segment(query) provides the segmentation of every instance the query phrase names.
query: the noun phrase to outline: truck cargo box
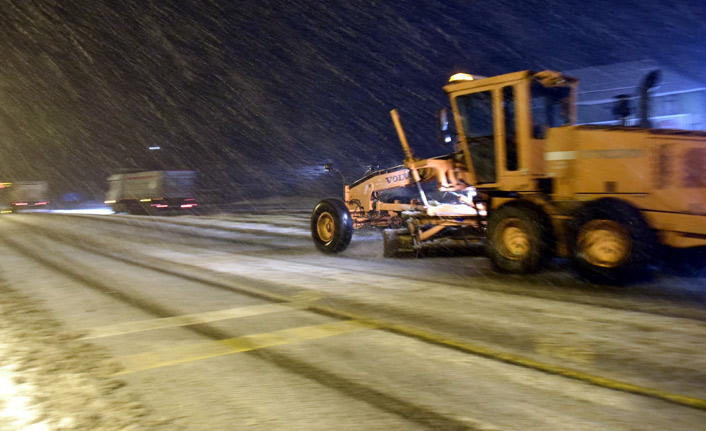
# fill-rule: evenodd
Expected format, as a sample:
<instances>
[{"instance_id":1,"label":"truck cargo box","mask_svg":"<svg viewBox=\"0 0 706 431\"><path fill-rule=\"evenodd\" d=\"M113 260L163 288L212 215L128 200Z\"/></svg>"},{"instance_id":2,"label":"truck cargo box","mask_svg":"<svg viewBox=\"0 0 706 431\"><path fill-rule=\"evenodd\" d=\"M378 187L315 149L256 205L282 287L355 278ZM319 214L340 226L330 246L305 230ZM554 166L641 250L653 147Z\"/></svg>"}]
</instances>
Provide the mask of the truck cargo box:
<instances>
[{"instance_id":1,"label":"truck cargo box","mask_svg":"<svg viewBox=\"0 0 706 431\"><path fill-rule=\"evenodd\" d=\"M113 175L108 178L109 188L106 197L106 203L110 204L116 212L141 213L152 213L169 210L181 210L192 209L197 206L194 194L196 182L196 173L192 171L148 171Z\"/></svg>"},{"instance_id":2,"label":"truck cargo box","mask_svg":"<svg viewBox=\"0 0 706 431\"><path fill-rule=\"evenodd\" d=\"M0 202L3 212L11 212L29 208L42 208L49 204L49 199L48 197L49 189L47 181L17 181L13 182L0 183Z\"/></svg>"}]
</instances>

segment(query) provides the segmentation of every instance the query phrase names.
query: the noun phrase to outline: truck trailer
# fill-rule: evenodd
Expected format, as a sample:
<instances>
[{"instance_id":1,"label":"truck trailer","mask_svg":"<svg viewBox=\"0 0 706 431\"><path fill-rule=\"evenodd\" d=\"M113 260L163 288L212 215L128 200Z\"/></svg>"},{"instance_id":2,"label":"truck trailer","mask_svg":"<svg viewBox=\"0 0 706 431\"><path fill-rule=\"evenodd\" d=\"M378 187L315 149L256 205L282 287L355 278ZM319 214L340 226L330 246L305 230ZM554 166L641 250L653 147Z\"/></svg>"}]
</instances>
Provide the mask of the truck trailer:
<instances>
[{"instance_id":1,"label":"truck trailer","mask_svg":"<svg viewBox=\"0 0 706 431\"><path fill-rule=\"evenodd\" d=\"M45 208L50 202L48 197L49 189L47 181L17 181L15 182L6 182L0 183L0 203L1 211L5 213L16 212L29 209Z\"/></svg>"},{"instance_id":2,"label":"truck trailer","mask_svg":"<svg viewBox=\"0 0 706 431\"><path fill-rule=\"evenodd\" d=\"M448 239L485 243L492 266L500 272L522 274L540 271L552 256L570 257L580 275L591 282L621 284L643 278L662 250L706 247L706 132L598 125L575 125L577 80L554 71L522 71L493 77L454 76L444 88L449 97L456 131L455 139L450 133L447 139L455 143L453 153L428 159L416 159L407 141L396 109L391 112L405 156L403 165L371 173L345 187L343 198L324 199L315 206L311 219L311 232L316 248L326 253L340 253L348 247L354 229L370 225L384 228L385 255L393 255L400 250L417 251L434 242ZM391 190L404 187L414 189L417 196L406 201L386 199ZM447 199L440 200L428 198L421 184L430 184ZM446 109L439 111L443 131L448 123Z\"/></svg>"},{"instance_id":3,"label":"truck trailer","mask_svg":"<svg viewBox=\"0 0 706 431\"><path fill-rule=\"evenodd\" d=\"M180 213L195 209L198 205L195 197L196 173L192 171L146 171L111 175L108 179L109 188L106 197L105 203L110 205L115 212L126 212L130 214L165 214Z\"/></svg>"}]
</instances>

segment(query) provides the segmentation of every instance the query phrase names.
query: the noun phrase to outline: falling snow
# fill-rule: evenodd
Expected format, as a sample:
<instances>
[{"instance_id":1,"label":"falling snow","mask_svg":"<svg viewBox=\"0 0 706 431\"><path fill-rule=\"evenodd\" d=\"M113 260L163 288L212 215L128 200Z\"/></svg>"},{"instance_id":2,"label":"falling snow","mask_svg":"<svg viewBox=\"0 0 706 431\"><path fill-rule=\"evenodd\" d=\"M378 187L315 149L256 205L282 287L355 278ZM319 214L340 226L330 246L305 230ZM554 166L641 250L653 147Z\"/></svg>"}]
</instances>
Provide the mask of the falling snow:
<instances>
[{"instance_id":1,"label":"falling snow","mask_svg":"<svg viewBox=\"0 0 706 431\"><path fill-rule=\"evenodd\" d=\"M402 156L387 111L399 107L411 142L422 157L444 152L436 145L433 113L445 103L440 88L452 72L467 71L488 75L530 68L568 69L652 57L691 76L700 76L706 57L700 38L706 28L706 11L696 2L608 2L546 1L540 2L416 1L386 2L355 0L342 2L236 1L107 1L77 2L4 0L0 5L0 48L4 56L0 69L0 175L11 180L49 180L55 195L78 192L99 198L105 190L105 177L121 168L193 169L199 173L202 188L230 199L338 191L339 179L315 168L334 161L349 180L363 173L371 162L384 166L399 163ZM147 151L156 144L161 150Z\"/></svg>"}]
</instances>

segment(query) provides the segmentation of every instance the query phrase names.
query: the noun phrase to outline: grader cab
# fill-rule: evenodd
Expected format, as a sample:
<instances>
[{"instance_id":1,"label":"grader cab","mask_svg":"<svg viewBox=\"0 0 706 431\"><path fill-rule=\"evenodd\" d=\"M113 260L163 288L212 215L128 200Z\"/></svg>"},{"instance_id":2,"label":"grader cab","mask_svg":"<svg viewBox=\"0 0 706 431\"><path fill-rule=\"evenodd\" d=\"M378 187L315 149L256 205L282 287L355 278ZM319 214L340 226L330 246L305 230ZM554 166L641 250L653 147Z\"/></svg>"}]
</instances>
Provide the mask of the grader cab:
<instances>
[{"instance_id":1,"label":"grader cab","mask_svg":"<svg viewBox=\"0 0 706 431\"><path fill-rule=\"evenodd\" d=\"M624 283L645 274L659 246L686 247L706 245L706 175L702 167L706 161L706 133L619 126L575 126L575 97L577 80L553 71L523 71L483 79L469 75L455 76L444 88L449 97L457 134L454 153L424 160L416 159L406 139L396 111L391 112L406 158L401 166L372 173L345 187L343 199L325 199L315 207L311 220L313 243L324 253L339 253L348 247L354 229L370 225L384 228L385 254L390 256L402 250L417 250L440 241L485 242L492 265L501 272L526 273L538 271L554 255L572 258L580 274L593 282ZM408 190L408 194L396 194L397 190Z\"/></svg>"}]
</instances>

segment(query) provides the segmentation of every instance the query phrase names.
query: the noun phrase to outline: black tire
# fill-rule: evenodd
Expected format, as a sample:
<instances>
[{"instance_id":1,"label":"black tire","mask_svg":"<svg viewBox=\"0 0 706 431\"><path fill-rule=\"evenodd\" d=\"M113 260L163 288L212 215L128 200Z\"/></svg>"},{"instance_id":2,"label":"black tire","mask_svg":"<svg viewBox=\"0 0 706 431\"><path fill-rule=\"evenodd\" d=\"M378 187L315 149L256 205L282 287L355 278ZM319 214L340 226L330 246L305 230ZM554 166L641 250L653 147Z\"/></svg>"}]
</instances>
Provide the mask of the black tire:
<instances>
[{"instance_id":1,"label":"black tire","mask_svg":"<svg viewBox=\"0 0 706 431\"><path fill-rule=\"evenodd\" d=\"M331 198L320 201L316 206L311 217L311 230L314 243L319 250L325 253L332 254L342 252L347 248L351 241L353 230L353 223L349 210L343 201Z\"/></svg>"},{"instance_id":2,"label":"black tire","mask_svg":"<svg viewBox=\"0 0 706 431\"><path fill-rule=\"evenodd\" d=\"M494 269L500 272L519 274L533 273L541 269L551 251L551 245L549 240L552 236L548 217L539 209L530 205L509 203L491 213L488 222L488 254Z\"/></svg>"},{"instance_id":3,"label":"black tire","mask_svg":"<svg viewBox=\"0 0 706 431\"><path fill-rule=\"evenodd\" d=\"M141 210L141 206L134 203L129 203L125 204L125 212L130 215L139 215Z\"/></svg>"},{"instance_id":4,"label":"black tire","mask_svg":"<svg viewBox=\"0 0 706 431\"><path fill-rule=\"evenodd\" d=\"M568 226L567 235L568 246L577 271L585 279L594 283L622 285L651 278L649 266L656 250L657 242L656 236L638 210L626 202L613 198L604 198L591 202L579 209Z\"/></svg>"}]
</instances>

